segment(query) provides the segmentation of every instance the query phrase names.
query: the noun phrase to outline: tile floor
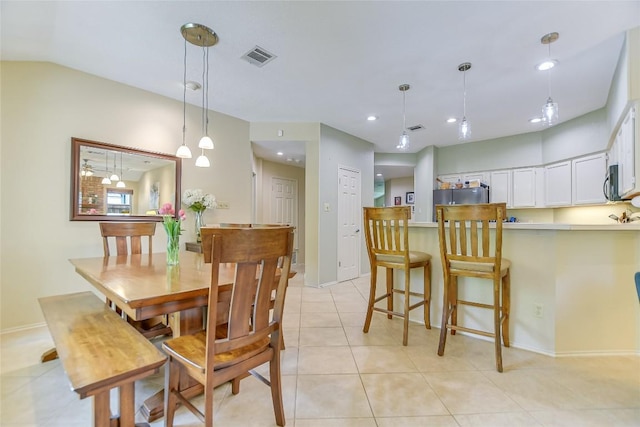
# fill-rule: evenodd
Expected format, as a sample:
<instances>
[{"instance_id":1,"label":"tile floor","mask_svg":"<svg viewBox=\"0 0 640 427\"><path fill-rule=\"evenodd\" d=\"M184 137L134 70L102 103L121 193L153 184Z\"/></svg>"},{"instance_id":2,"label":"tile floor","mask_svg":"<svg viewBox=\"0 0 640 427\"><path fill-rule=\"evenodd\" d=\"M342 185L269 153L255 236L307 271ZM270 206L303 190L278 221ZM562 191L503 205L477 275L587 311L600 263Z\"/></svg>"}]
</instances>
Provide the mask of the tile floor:
<instances>
[{"instance_id":1,"label":"tile floor","mask_svg":"<svg viewBox=\"0 0 640 427\"><path fill-rule=\"evenodd\" d=\"M295 427L529 426L640 426L640 358L636 356L552 358L516 349L504 349L504 373L495 372L493 344L461 335L448 338L445 357L436 356L439 329L427 330L417 323L411 326L408 347L402 347L402 322L376 313L369 334L362 333L369 278L345 282L323 289L302 287L300 274L289 286L284 318L283 389L287 425ZM46 327L2 335L0 340L1 426L87 427L91 425L91 401L79 399L69 388L59 360L40 364L39 355L53 345ZM275 426L269 388L250 377L242 381L240 394L233 396L227 384L216 389L216 426ZM163 372L136 384L136 405L163 386ZM193 427L202 425L189 413L181 408L176 419L176 426ZM162 419L154 422L150 426L164 426Z\"/></svg>"}]
</instances>

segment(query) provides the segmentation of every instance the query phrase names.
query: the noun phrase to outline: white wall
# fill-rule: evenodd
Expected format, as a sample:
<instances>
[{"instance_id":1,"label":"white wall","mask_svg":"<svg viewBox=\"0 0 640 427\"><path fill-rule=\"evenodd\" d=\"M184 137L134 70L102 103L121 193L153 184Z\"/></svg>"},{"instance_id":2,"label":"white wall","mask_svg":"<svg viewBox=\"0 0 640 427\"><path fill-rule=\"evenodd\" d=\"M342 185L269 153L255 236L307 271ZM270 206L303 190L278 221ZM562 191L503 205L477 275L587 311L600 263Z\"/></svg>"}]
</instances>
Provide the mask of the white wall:
<instances>
[{"instance_id":1,"label":"white wall","mask_svg":"<svg viewBox=\"0 0 640 427\"><path fill-rule=\"evenodd\" d=\"M102 244L97 222L69 221L71 137L76 137L173 154L182 140L182 102L174 100L50 63L2 62L0 80L2 91L0 95L1 142L0 147L0 330L6 330L42 322L43 318L37 301L39 297L92 289L90 285L75 273L68 259L77 257L102 256ZM205 212L205 222L216 222L249 219L251 184L249 123L232 117L210 111L210 131L217 148L210 154L211 168L203 169L194 167L195 158L183 160L182 189L201 188L230 203L231 209ZM187 142L195 152L202 111L189 104L187 108ZM163 228L159 224L154 241L154 250L164 250L166 239ZM185 224L184 242L195 239L191 213Z\"/></svg>"},{"instance_id":2,"label":"white wall","mask_svg":"<svg viewBox=\"0 0 640 427\"><path fill-rule=\"evenodd\" d=\"M409 177L390 179L385 182L385 202L386 206L395 206L395 197L401 197L401 205L407 205L406 200L406 192L414 192L414 176Z\"/></svg>"}]
</instances>

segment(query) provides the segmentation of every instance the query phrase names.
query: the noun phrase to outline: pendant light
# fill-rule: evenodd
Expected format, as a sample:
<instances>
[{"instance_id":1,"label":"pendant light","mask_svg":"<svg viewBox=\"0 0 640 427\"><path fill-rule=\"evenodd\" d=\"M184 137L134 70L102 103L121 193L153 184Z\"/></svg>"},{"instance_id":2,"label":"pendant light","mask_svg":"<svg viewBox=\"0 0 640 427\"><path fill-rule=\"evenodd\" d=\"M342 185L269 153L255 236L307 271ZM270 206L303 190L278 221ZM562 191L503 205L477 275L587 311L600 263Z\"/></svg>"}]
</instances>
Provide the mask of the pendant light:
<instances>
[{"instance_id":1,"label":"pendant light","mask_svg":"<svg viewBox=\"0 0 640 427\"><path fill-rule=\"evenodd\" d=\"M466 117L466 72L471 68L472 64L468 62L464 62L458 66L458 70L463 73L463 115L462 119L459 124L459 130L458 135L459 139L466 139L470 137L471 133L471 127Z\"/></svg>"},{"instance_id":2,"label":"pendant light","mask_svg":"<svg viewBox=\"0 0 640 427\"><path fill-rule=\"evenodd\" d=\"M557 123L558 119L558 104L554 102L551 96L550 85L550 81L551 69L554 67L550 67L545 70L548 74L547 75L548 97L546 102L542 108L542 113L543 121L547 126L551 126ZM541 43L548 45L548 57L547 61L553 61L551 57L551 43L555 42L559 37L559 33L553 32L542 36Z\"/></svg>"},{"instance_id":3,"label":"pendant light","mask_svg":"<svg viewBox=\"0 0 640 427\"><path fill-rule=\"evenodd\" d=\"M88 164L88 159L82 159L84 160L84 164L82 165L82 169L80 175L84 177L89 177L93 175L93 171L92 166Z\"/></svg>"},{"instance_id":4,"label":"pendant light","mask_svg":"<svg viewBox=\"0 0 640 427\"><path fill-rule=\"evenodd\" d=\"M187 41L192 44L203 48L203 72L202 70L203 84L202 115L203 119L203 131L204 135L197 146L201 149L201 154L196 160L196 166L201 167L209 167L210 163L204 152L205 149L214 149L213 142L208 135L208 88L209 84L208 77L208 48L214 45L218 42L218 36L209 28L203 25L195 23L186 23L181 28L181 33L185 41L184 48L183 100L183 144L180 146L176 155L183 158L191 158L191 153L186 144L186 55Z\"/></svg>"},{"instance_id":5,"label":"pendant light","mask_svg":"<svg viewBox=\"0 0 640 427\"><path fill-rule=\"evenodd\" d=\"M409 148L410 140L406 130L406 93L410 88L410 84L403 84L399 86L399 90L403 93L403 121L402 132L400 136L398 144L396 148L399 150L406 150Z\"/></svg>"},{"instance_id":6,"label":"pendant light","mask_svg":"<svg viewBox=\"0 0 640 427\"><path fill-rule=\"evenodd\" d=\"M111 180L109 179L108 166L108 151L106 151L105 154L105 177L102 179L101 184L105 185L109 185L111 184Z\"/></svg>"},{"instance_id":7,"label":"pendant light","mask_svg":"<svg viewBox=\"0 0 640 427\"><path fill-rule=\"evenodd\" d=\"M122 162L122 153L121 151L120 172L120 179L117 184L116 187L119 188L125 188L126 186L124 180Z\"/></svg>"},{"instance_id":8,"label":"pendant light","mask_svg":"<svg viewBox=\"0 0 640 427\"><path fill-rule=\"evenodd\" d=\"M114 164L113 173L110 177L110 180L113 181L119 181L119 177L116 173L116 153L114 153Z\"/></svg>"},{"instance_id":9,"label":"pendant light","mask_svg":"<svg viewBox=\"0 0 640 427\"><path fill-rule=\"evenodd\" d=\"M182 143L176 152L176 156L180 158L192 158L192 154L190 149L186 144L186 93L187 85L186 78L187 56L187 41L185 37L184 42L183 71L183 116L182 139Z\"/></svg>"}]
</instances>

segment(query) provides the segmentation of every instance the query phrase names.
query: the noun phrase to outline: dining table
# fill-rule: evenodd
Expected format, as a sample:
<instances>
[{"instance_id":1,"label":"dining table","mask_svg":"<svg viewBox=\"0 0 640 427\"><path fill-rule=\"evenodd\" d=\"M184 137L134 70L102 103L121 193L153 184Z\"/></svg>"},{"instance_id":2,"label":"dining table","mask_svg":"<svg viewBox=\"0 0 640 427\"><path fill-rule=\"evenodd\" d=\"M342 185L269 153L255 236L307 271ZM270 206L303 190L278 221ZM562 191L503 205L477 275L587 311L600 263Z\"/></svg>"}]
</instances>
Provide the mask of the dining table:
<instances>
[{"instance_id":1,"label":"dining table","mask_svg":"<svg viewBox=\"0 0 640 427\"><path fill-rule=\"evenodd\" d=\"M186 251L179 254L179 264L174 266L167 265L165 253L159 253L69 259L76 272L94 286L96 290L112 301L129 317L138 321L148 319L161 315L166 315L174 337L198 332L204 329L205 308L207 305L210 286L211 264L204 262L204 254ZM161 390L144 401L140 411L149 423L160 418L164 415L164 390ZM235 275L235 263L220 264L218 294L229 291ZM203 389L199 383L184 383L184 387L188 389L188 398L202 393ZM296 273L291 271L289 277L293 277Z\"/></svg>"}]
</instances>

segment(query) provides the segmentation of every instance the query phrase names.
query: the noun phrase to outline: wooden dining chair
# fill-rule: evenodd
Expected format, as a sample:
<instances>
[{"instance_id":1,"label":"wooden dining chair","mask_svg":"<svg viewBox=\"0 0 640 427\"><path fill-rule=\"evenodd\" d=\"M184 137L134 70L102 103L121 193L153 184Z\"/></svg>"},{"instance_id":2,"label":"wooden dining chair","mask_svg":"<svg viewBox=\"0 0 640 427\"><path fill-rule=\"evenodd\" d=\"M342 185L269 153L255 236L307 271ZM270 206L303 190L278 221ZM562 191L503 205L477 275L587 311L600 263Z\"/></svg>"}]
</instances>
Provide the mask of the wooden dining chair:
<instances>
[{"instance_id":1,"label":"wooden dining chair","mask_svg":"<svg viewBox=\"0 0 640 427\"><path fill-rule=\"evenodd\" d=\"M493 338L495 345L496 368L498 372L503 372L501 341L509 348L510 276L510 261L502 257L502 225L506 215L506 203L494 203L492 204L456 205L436 205L436 213L444 281L442 321L438 351L438 355L442 356L445 350L447 331L451 330L452 336L458 330ZM493 310L493 331L480 330L480 326L474 328L458 325L458 308L462 305ZM466 277L488 279L492 282L492 301L472 301L470 296L465 296L458 292L458 277ZM474 293L469 290L465 295Z\"/></svg>"},{"instance_id":2,"label":"wooden dining chair","mask_svg":"<svg viewBox=\"0 0 640 427\"><path fill-rule=\"evenodd\" d=\"M239 379L249 373L270 386L276 422L280 427L285 424L281 385L280 358L281 324L293 245L293 227L281 227L277 228L202 228L202 239L205 262L211 263L211 290L208 299L206 330L193 335L185 335L163 342L163 349L170 358L165 385L165 426L173 426L175 411L180 403L193 413L208 427L213 426L214 410L214 387L232 380L232 393L237 395ZM204 414L199 410L181 393L180 380L185 374L204 385ZM218 290L218 275L220 263L235 263L236 271L227 298L220 298ZM264 378L253 369L267 362L269 363L269 379ZM216 339L216 327L225 322L227 326L226 337ZM275 306L271 312L272 283L277 279L278 283ZM281 269L278 268L278 260L282 257L284 261Z\"/></svg>"},{"instance_id":3,"label":"wooden dining chair","mask_svg":"<svg viewBox=\"0 0 640 427\"><path fill-rule=\"evenodd\" d=\"M143 253L143 238L147 240L147 245L146 253L150 254L153 252L152 243L156 228L156 222L99 222L101 234L103 238L103 248L105 257L111 256L110 241L115 242L116 256L123 256ZM133 325L140 333L149 339L166 335L171 335L172 332L165 317L163 316L158 316L141 321L136 321L129 318L124 315L129 323ZM114 304L111 300L107 299L107 305L114 308L120 314L122 314L122 310Z\"/></svg>"},{"instance_id":4,"label":"wooden dining chair","mask_svg":"<svg viewBox=\"0 0 640 427\"><path fill-rule=\"evenodd\" d=\"M431 255L423 252L409 250L408 223L412 209L408 206L382 208L364 207L364 225L366 242L371 268L371 279L369 301L363 332L368 332L374 311L385 313L390 320L394 315L404 319L403 346L408 344L408 324L410 311L416 308L423 307L424 322L427 329L431 329L430 318L431 282ZM410 291L410 270L414 268L423 268L424 272L423 281L424 287L422 292ZM386 269L386 293L376 297L377 271L380 266ZM402 270L404 274L404 288L396 288L394 284L393 270ZM404 308L401 313L394 310L394 294L400 294L404 296ZM387 303L386 308L380 307L374 304L386 299ZM419 299L416 303L411 304L411 297Z\"/></svg>"}]
</instances>

